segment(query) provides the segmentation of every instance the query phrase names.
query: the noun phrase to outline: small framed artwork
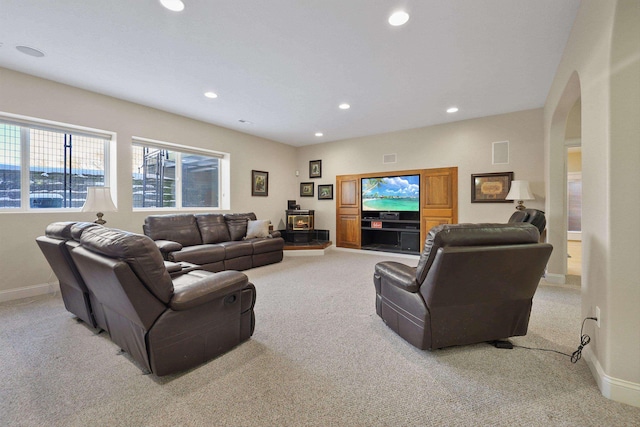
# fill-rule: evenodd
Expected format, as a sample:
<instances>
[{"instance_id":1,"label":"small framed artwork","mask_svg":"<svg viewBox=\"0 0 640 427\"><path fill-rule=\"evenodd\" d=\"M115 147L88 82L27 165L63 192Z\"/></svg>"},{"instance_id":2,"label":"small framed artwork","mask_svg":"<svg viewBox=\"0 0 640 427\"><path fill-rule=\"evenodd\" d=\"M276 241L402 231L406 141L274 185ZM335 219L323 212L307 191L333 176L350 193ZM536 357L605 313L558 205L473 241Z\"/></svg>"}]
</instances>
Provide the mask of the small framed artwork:
<instances>
[{"instance_id":1,"label":"small framed artwork","mask_svg":"<svg viewBox=\"0 0 640 427\"><path fill-rule=\"evenodd\" d=\"M322 174L322 161L320 160L314 160L309 162L309 177L312 178L321 178Z\"/></svg>"},{"instance_id":2,"label":"small framed artwork","mask_svg":"<svg viewBox=\"0 0 640 427\"><path fill-rule=\"evenodd\" d=\"M268 196L268 172L262 171L252 170L251 172L252 192L252 196Z\"/></svg>"},{"instance_id":3,"label":"small framed artwork","mask_svg":"<svg viewBox=\"0 0 640 427\"><path fill-rule=\"evenodd\" d=\"M510 189L511 181L513 180L514 172L503 172L499 173L471 174L471 203L510 203L513 201L505 199Z\"/></svg>"},{"instance_id":4,"label":"small framed artwork","mask_svg":"<svg viewBox=\"0 0 640 427\"><path fill-rule=\"evenodd\" d=\"M303 197L313 197L314 195L314 183L312 182L302 182L304 183L300 183L300 196Z\"/></svg>"},{"instance_id":5,"label":"small framed artwork","mask_svg":"<svg viewBox=\"0 0 640 427\"><path fill-rule=\"evenodd\" d=\"M326 185L318 185L318 200L332 200L333 198L333 184L330 184Z\"/></svg>"}]
</instances>

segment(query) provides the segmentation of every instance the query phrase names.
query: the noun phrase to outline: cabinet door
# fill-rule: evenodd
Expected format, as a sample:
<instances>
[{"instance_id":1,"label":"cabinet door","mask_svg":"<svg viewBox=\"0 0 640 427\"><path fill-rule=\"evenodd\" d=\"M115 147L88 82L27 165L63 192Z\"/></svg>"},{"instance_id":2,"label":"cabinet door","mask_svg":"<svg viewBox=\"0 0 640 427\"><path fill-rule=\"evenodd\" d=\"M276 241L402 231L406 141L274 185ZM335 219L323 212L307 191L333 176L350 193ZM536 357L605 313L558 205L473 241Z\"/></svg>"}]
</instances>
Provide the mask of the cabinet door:
<instances>
[{"instance_id":1,"label":"cabinet door","mask_svg":"<svg viewBox=\"0 0 640 427\"><path fill-rule=\"evenodd\" d=\"M336 176L336 196L337 201L336 206L336 246L359 249L361 245L360 220L360 189L358 176Z\"/></svg>"},{"instance_id":2,"label":"cabinet door","mask_svg":"<svg viewBox=\"0 0 640 427\"><path fill-rule=\"evenodd\" d=\"M421 221L422 225L421 230L421 240L424 242L426 235L431 228L437 225L444 224L455 224L458 220L458 174L457 167L448 168L428 169L422 171L422 186Z\"/></svg>"}]
</instances>

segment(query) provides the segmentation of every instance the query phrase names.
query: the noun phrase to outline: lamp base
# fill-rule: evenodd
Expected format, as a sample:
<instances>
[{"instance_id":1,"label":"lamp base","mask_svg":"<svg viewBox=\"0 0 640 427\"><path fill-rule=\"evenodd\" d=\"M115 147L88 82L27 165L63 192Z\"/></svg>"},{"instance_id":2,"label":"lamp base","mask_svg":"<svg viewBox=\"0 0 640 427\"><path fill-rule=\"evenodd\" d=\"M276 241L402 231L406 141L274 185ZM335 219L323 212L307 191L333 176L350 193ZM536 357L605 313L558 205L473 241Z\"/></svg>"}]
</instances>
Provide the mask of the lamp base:
<instances>
[{"instance_id":1,"label":"lamp base","mask_svg":"<svg viewBox=\"0 0 640 427\"><path fill-rule=\"evenodd\" d=\"M519 204L515 207L516 209L517 210L522 211L526 209L526 208L523 203L523 200L519 200L517 203Z\"/></svg>"},{"instance_id":2,"label":"lamp base","mask_svg":"<svg viewBox=\"0 0 640 427\"><path fill-rule=\"evenodd\" d=\"M100 225L102 225L106 224L106 221L102 219L104 214L102 212L98 212L97 215L97 219L93 222Z\"/></svg>"}]
</instances>

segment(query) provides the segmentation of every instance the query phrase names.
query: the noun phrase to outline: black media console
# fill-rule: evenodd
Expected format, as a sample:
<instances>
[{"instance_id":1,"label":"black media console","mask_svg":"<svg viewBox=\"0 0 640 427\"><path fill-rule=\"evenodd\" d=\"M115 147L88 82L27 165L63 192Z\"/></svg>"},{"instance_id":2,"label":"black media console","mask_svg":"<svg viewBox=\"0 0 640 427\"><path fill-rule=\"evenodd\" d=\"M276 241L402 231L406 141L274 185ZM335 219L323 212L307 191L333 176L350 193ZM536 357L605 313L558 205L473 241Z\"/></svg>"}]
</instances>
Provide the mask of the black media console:
<instances>
[{"instance_id":1,"label":"black media console","mask_svg":"<svg viewBox=\"0 0 640 427\"><path fill-rule=\"evenodd\" d=\"M365 250L371 250L392 252L414 254L419 254L421 249L420 240L420 220L418 212L363 212L361 219L361 248Z\"/></svg>"}]
</instances>

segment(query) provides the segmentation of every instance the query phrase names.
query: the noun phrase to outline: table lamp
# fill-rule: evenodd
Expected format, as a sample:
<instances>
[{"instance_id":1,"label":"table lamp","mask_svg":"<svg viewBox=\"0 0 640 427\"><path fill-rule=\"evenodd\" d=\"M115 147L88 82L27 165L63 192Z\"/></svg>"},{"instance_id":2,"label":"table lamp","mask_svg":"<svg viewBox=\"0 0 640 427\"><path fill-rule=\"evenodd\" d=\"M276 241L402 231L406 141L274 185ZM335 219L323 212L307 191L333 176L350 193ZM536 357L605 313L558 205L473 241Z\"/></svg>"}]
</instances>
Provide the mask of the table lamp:
<instances>
[{"instance_id":1,"label":"table lamp","mask_svg":"<svg viewBox=\"0 0 640 427\"><path fill-rule=\"evenodd\" d=\"M521 211L526 208L523 203L524 200L534 200L534 197L529 185L529 182L524 180L513 180L511 183L510 189L505 199L508 200L517 200L518 204L517 203L516 209Z\"/></svg>"},{"instance_id":2,"label":"table lamp","mask_svg":"<svg viewBox=\"0 0 640 427\"><path fill-rule=\"evenodd\" d=\"M87 197L85 203L80 210L83 212L96 212L98 218L93 222L102 225L103 225L107 222L101 218L103 218L103 212L109 212L117 210L112 200L110 193L110 187L87 187Z\"/></svg>"}]
</instances>

